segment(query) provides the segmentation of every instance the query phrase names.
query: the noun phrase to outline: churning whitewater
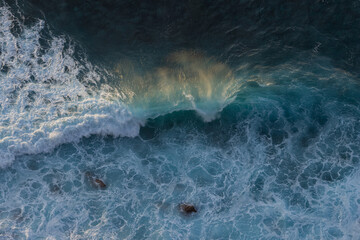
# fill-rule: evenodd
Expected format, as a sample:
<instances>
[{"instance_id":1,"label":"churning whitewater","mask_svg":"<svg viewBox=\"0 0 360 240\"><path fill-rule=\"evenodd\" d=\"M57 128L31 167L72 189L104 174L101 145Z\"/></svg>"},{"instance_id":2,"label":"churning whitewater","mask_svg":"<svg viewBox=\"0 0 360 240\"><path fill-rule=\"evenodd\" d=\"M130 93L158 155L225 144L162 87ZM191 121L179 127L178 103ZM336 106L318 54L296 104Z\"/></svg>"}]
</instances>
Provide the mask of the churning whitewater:
<instances>
[{"instance_id":1,"label":"churning whitewater","mask_svg":"<svg viewBox=\"0 0 360 240\"><path fill-rule=\"evenodd\" d=\"M60 144L79 140L81 137L93 134L121 136L134 136L138 134L140 122L133 119L131 115L121 101L111 101L107 95L111 94L110 90L104 89L94 90L100 78L91 64L82 59L78 61L72 57L74 50L70 43L65 46L66 40L62 37L55 37L49 36L49 39L42 39L41 32L44 28L44 21L38 20L30 27L24 26L10 11L9 7L1 7L1 63L2 67L1 80L1 138L0 149L1 155L0 166L5 166L13 161L15 156L25 154L33 154L50 151ZM14 28L18 28L17 36L15 36Z\"/></svg>"},{"instance_id":2,"label":"churning whitewater","mask_svg":"<svg viewBox=\"0 0 360 240\"><path fill-rule=\"evenodd\" d=\"M160 2L155 3L123 1L19 1L0 2L0 239L358 239L360 220L360 84L358 66L360 5L354 2L343 4L329 1L260 3L256 1L213 1Z\"/></svg>"}]
</instances>

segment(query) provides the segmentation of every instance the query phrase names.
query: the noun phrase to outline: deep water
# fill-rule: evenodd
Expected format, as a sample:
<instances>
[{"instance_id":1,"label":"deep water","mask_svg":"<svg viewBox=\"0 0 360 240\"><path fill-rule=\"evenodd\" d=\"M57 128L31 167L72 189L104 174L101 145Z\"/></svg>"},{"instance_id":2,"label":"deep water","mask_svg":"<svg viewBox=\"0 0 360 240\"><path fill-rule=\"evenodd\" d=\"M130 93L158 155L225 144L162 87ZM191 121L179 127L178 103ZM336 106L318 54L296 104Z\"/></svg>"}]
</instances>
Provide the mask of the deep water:
<instances>
[{"instance_id":1,"label":"deep water","mask_svg":"<svg viewBox=\"0 0 360 240\"><path fill-rule=\"evenodd\" d=\"M354 1L134 1L4 0L0 5L0 239L359 239L360 215L360 79L360 1ZM183 203L193 204L198 211L189 215L183 214L178 206ZM94 179L100 179L107 185L103 188L98 187Z\"/></svg>"}]
</instances>

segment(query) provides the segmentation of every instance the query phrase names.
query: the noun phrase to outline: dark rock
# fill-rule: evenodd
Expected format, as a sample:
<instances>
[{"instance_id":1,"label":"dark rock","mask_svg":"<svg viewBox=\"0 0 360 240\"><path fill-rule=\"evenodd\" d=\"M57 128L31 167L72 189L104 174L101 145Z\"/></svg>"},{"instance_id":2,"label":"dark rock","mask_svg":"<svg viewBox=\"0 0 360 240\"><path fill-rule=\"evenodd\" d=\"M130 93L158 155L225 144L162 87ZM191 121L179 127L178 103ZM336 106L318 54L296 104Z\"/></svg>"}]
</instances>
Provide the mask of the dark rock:
<instances>
[{"instance_id":1,"label":"dark rock","mask_svg":"<svg viewBox=\"0 0 360 240\"><path fill-rule=\"evenodd\" d=\"M187 204L180 204L180 211L186 214L196 213L197 211L195 207L193 206L195 205Z\"/></svg>"},{"instance_id":2,"label":"dark rock","mask_svg":"<svg viewBox=\"0 0 360 240\"><path fill-rule=\"evenodd\" d=\"M99 187L103 189L104 188L106 188L106 184L101 180L99 179L95 179L95 183L97 183Z\"/></svg>"},{"instance_id":3,"label":"dark rock","mask_svg":"<svg viewBox=\"0 0 360 240\"><path fill-rule=\"evenodd\" d=\"M100 179L91 172L87 171L85 174L86 179L89 184L94 188L96 188L105 189L106 188L106 184Z\"/></svg>"}]
</instances>

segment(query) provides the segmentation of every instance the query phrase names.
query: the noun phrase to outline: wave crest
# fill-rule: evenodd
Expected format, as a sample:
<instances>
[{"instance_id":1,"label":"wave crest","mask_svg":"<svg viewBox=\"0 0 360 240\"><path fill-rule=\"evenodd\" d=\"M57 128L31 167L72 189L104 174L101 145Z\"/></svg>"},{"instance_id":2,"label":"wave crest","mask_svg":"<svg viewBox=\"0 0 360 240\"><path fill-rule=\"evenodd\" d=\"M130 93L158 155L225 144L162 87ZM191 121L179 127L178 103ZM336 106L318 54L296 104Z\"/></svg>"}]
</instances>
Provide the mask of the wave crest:
<instances>
[{"instance_id":1,"label":"wave crest","mask_svg":"<svg viewBox=\"0 0 360 240\"><path fill-rule=\"evenodd\" d=\"M225 64L203 54L195 51L181 51L170 54L166 59L165 64L155 68L142 74L134 71L134 64L126 59L115 66L114 71L115 78L118 78L120 86L116 86L123 94L122 100L129 106L134 114L147 118L152 118L159 115L179 110L195 110L206 121L212 121L220 111L233 100L235 95L239 88L238 81L229 67Z\"/></svg>"}]
</instances>

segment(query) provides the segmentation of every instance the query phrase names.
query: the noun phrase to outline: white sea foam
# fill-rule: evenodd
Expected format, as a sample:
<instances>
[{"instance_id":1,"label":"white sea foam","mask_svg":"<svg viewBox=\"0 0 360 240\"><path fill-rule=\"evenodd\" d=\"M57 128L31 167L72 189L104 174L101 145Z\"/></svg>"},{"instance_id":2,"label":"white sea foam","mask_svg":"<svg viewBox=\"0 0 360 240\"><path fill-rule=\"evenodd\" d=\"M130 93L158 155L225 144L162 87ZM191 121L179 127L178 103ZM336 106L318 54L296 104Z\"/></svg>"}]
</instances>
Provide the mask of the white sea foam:
<instances>
[{"instance_id":1,"label":"white sea foam","mask_svg":"<svg viewBox=\"0 0 360 240\"><path fill-rule=\"evenodd\" d=\"M140 122L134 119L123 103L108 99L111 89L107 86L99 87L100 74L96 72L95 68L85 60L77 60L73 57L74 49L64 37L51 37L51 39L44 39L41 34L44 29L44 23L41 19L31 26L26 26L14 17L8 7L1 7L0 12L0 45L1 49L0 66L2 70L0 74L0 167L4 167L13 161L16 155L37 153L50 151L61 143L76 141L82 137L96 134L133 137L138 134ZM20 27L20 33L15 34L13 30L15 25ZM40 40L47 41L48 47L41 46Z\"/></svg>"}]
</instances>

